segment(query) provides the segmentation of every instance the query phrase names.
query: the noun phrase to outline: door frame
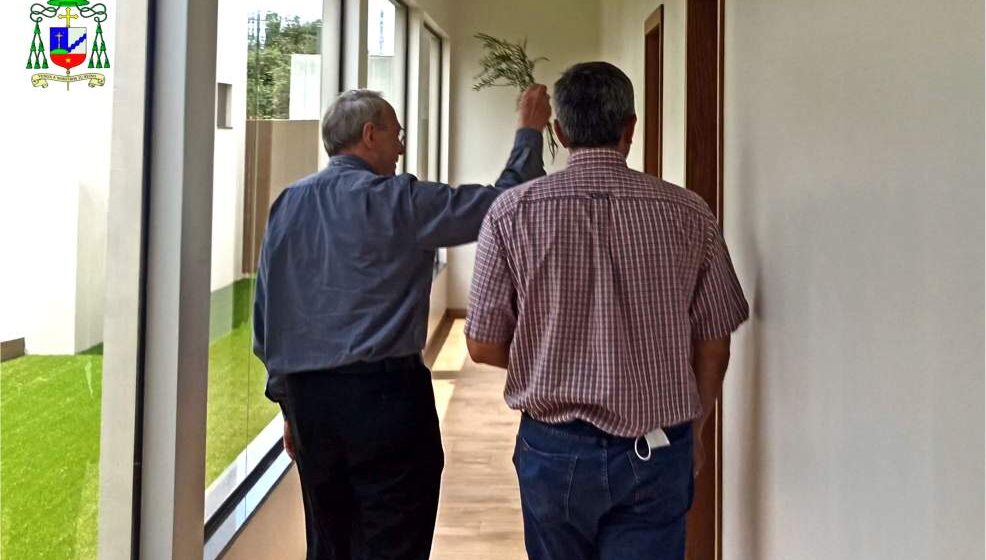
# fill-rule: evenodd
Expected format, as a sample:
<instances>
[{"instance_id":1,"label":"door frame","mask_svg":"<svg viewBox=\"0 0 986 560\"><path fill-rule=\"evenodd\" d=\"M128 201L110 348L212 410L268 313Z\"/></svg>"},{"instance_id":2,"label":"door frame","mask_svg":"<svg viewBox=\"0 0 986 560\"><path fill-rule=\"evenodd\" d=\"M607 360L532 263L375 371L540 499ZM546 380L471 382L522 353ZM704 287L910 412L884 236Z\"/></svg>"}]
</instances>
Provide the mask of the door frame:
<instances>
[{"instance_id":1,"label":"door frame","mask_svg":"<svg viewBox=\"0 0 986 560\"><path fill-rule=\"evenodd\" d=\"M663 61L665 28L664 23L664 7L662 3L645 21L644 55L645 63L645 72L644 157L644 172L662 179L663 157L663 84L664 66ZM657 87L649 87L654 83Z\"/></svg>"}]
</instances>

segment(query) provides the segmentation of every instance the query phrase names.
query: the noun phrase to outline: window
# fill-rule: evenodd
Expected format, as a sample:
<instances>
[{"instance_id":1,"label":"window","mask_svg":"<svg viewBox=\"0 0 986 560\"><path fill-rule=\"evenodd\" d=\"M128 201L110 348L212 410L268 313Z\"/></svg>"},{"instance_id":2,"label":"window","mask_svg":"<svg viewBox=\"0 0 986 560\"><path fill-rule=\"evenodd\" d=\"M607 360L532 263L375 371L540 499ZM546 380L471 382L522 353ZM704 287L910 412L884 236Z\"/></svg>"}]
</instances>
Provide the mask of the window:
<instances>
[{"instance_id":1,"label":"window","mask_svg":"<svg viewBox=\"0 0 986 560\"><path fill-rule=\"evenodd\" d=\"M217 128L224 129L229 129L233 128L232 104L232 85L225 83L217 83Z\"/></svg>"},{"instance_id":2,"label":"window","mask_svg":"<svg viewBox=\"0 0 986 560\"><path fill-rule=\"evenodd\" d=\"M245 520L246 491L278 456L282 426L278 407L264 396L266 373L263 364L252 354L252 304L259 251L271 205L281 191L297 180L318 170L320 142L322 0L252 0L244 2L220 2L217 59L218 80L231 84L230 124L237 134L216 136L214 158L211 299L206 455L206 557L214 557ZM284 469L289 462L283 458L274 468Z\"/></svg>"},{"instance_id":3,"label":"window","mask_svg":"<svg viewBox=\"0 0 986 560\"><path fill-rule=\"evenodd\" d=\"M422 41L420 49L419 73L418 77L419 91L417 170L419 177L434 181L441 180L441 110L442 88L442 41L440 37L425 26L422 31Z\"/></svg>"},{"instance_id":4,"label":"window","mask_svg":"<svg viewBox=\"0 0 986 560\"><path fill-rule=\"evenodd\" d=\"M443 42L441 37L427 26L423 26L421 36L422 40L419 51L418 99L419 101L417 150L417 172L419 177L434 181L442 181L442 140L443 60ZM440 273L447 263L447 249L441 248L436 253L435 274Z\"/></svg>"},{"instance_id":5,"label":"window","mask_svg":"<svg viewBox=\"0 0 986 560\"><path fill-rule=\"evenodd\" d=\"M389 0L368 0L367 26L367 88L373 90L382 92L383 96L394 108L399 121L406 127L406 79L407 9L403 4ZM398 170L405 170L405 158L401 157L398 163Z\"/></svg>"}]
</instances>

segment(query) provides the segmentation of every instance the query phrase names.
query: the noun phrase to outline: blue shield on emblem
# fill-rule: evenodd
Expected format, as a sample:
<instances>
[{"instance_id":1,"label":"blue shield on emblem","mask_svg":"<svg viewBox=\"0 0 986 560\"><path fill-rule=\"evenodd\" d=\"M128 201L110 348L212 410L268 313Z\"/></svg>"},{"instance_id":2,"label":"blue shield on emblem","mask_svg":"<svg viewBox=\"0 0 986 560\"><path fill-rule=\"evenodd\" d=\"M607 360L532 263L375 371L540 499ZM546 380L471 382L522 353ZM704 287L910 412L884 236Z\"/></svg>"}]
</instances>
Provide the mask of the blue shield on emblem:
<instances>
[{"instance_id":1,"label":"blue shield on emblem","mask_svg":"<svg viewBox=\"0 0 986 560\"><path fill-rule=\"evenodd\" d=\"M87 57L87 29L83 27L51 27L50 32L49 52L51 61L55 64L64 68L70 69L83 63Z\"/></svg>"}]
</instances>

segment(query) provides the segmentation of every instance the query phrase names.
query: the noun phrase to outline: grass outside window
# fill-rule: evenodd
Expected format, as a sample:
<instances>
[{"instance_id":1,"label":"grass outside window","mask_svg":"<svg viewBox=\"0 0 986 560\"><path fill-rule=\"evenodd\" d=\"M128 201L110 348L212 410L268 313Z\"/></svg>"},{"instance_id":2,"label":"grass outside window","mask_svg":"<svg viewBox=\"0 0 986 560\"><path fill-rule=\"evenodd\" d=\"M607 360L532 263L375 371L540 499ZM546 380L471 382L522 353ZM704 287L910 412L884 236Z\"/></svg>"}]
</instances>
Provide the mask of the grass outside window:
<instances>
[{"instance_id":1,"label":"grass outside window","mask_svg":"<svg viewBox=\"0 0 986 560\"><path fill-rule=\"evenodd\" d=\"M99 490L99 451L102 368L101 346L81 354L68 356L25 356L0 364L0 558L7 560L87 560L96 558ZM277 414L278 408L264 397L265 372L262 363L252 355L250 308L253 281L244 279L234 286L233 329L210 344L206 473L207 485L217 478L245 447Z\"/></svg>"}]
</instances>

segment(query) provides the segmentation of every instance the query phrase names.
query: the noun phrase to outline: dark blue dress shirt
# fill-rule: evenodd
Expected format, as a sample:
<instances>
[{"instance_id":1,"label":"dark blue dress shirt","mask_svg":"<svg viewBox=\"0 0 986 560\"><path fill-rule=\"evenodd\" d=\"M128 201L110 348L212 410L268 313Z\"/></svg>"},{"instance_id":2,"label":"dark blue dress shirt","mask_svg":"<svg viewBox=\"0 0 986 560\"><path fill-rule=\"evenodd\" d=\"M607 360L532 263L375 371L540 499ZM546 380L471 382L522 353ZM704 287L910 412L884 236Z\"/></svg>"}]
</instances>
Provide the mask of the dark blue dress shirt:
<instances>
[{"instance_id":1,"label":"dark blue dress shirt","mask_svg":"<svg viewBox=\"0 0 986 560\"><path fill-rule=\"evenodd\" d=\"M413 175L379 176L363 160L350 155L332 157L327 168L292 185L279 196L272 206L260 256L254 306L254 353L263 361L268 372L267 396L279 401L279 377L290 373L326 369L356 362L411 355L421 351L425 344L435 249L476 241L483 218L496 197L507 189L543 175L542 133L531 129L519 129L507 165L494 186L464 185L454 188L444 184L417 180Z\"/></svg>"}]
</instances>

